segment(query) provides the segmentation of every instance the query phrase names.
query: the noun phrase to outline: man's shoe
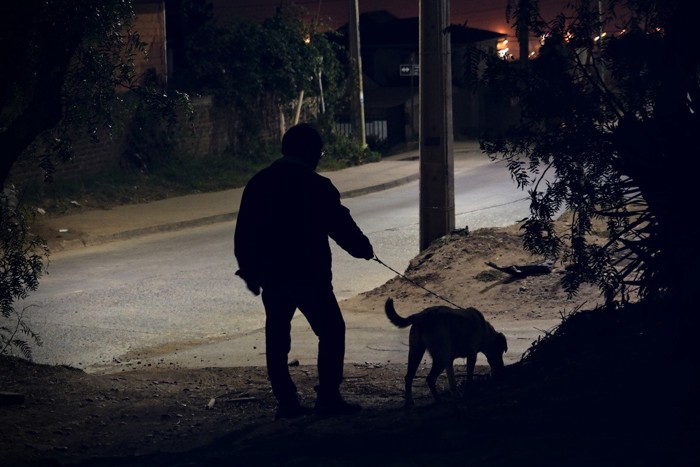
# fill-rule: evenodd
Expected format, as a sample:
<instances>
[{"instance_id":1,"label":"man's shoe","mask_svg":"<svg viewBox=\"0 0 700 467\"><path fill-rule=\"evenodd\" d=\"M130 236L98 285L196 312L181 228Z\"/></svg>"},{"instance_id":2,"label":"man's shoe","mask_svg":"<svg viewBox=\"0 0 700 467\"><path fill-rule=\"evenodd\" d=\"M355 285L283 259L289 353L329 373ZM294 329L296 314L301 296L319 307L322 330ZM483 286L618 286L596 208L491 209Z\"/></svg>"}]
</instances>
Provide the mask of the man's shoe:
<instances>
[{"instance_id":1,"label":"man's shoe","mask_svg":"<svg viewBox=\"0 0 700 467\"><path fill-rule=\"evenodd\" d=\"M279 406L275 414L275 420L284 419L292 419L313 414L314 412L311 408L305 407L301 405L297 404L298 405Z\"/></svg>"},{"instance_id":2,"label":"man's shoe","mask_svg":"<svg viewBox=\"0 0 700 467\"><path fill-rule=\"evenodd\" d=\"M342 398L340 398L329 400L317 399L315 406L315 410L316 414L322 417L330 417L348 415L359 412L362 408L359 404L345 402Z\"/></svg>"}]
</instances>

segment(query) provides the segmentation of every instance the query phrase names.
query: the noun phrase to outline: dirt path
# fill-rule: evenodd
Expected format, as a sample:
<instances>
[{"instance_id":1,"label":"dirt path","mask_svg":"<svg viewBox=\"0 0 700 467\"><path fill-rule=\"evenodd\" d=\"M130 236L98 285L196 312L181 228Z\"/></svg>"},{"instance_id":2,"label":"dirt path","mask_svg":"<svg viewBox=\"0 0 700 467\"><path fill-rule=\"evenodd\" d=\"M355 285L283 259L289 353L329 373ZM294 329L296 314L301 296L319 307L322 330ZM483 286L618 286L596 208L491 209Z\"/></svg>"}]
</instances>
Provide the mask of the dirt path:
<instances>
[{"instance_id":1,"label":"dirt path","mask_svg":"<svg viewBox=\"0 0 700 467\"><path fill-rule=\"evenodd\" d=\"M17 392L25 398L23 404L0 406L0 464L9 466L57 461L62 463L84 461L98 457L180 452L210 445L226 435L239 442L262 433L266 436L282 436L284 430L309 430L320 435L334 423L352 432L377 422L387 431L390 421L402 426L401 433L422 424L420 416L436 416L422 411L434 405L422 380L428 368L422 367L414 387L418 410L407 414L402 408L403 377L405 369L405 345L397 331L391 338L400 343L388 359L382 349L375 349L375 359L347 366L344 388L348 398L365 406L362 417L338 421L308 420L301 425L271 421L275 406L263 367L182 368L178 365L156 364L114 368L104 374L88 374L74 369L31 365L20 361L0 359L0 391ZM414 281L451 299L456 303L478 308L498 328L504 328L509 339L518 340L507 329L519 323L550 323L584 303L591 304L599 298L596 290L586 288L572 301L558 283L561 276L556 267L552 273L514 280L484 263L488 261L504 266L537 263L542 258L532 258L522 250L515 228L481 230L468 234L459 231L428 249L413 260L405 274ZM361 318L363 313L381 314L386 297L393 297L400 313L406 314L441 301L401 278L395 278L380 288L343 302L345 312ZM291 369L305 403L313 405L316 374L314 365L303 363ZM476 382L488 394L489 383L485 380ZM441 416L456 416L438 411Z\"/></svg>"}]
</instances>

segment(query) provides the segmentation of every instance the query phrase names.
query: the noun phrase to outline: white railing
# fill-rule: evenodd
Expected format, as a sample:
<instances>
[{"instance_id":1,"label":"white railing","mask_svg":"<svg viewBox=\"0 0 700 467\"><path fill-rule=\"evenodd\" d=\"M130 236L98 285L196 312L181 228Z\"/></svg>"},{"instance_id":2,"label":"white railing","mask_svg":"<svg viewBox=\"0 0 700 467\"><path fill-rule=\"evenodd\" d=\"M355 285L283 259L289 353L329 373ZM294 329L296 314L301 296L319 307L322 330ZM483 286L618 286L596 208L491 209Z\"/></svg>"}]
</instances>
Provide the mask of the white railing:
<instances>
[{"instance_id":1,"label":"white railing","mask_svg":"<svg viewBox=\"0 0 700 467\"><path fill-rule=\"evenodd\" d=\"M388 135L387 126L387 120L377 120L373 121L365 121L365 128L366 136L373 136L380 140L386 140ZM342 135L349 136L352 132L352 124L349 122L336 122L336 132Z\"/></svg>"}]
</instances>

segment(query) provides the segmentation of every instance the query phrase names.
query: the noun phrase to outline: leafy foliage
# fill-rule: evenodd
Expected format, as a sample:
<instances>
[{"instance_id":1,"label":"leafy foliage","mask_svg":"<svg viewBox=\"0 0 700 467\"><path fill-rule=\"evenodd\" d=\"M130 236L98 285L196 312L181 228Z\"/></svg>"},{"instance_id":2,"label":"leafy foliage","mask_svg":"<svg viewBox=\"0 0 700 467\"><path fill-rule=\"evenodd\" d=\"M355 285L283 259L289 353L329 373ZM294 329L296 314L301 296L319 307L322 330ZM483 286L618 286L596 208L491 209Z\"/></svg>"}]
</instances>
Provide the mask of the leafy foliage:
<instances>
[{"instance_id":1,"label":"leafy foliage","mask_svg":"<svg viewBox=\"0 0 700 467\"><path fill-rule=\"evenodd\" d=\"M18 312L13 304L18 300L26 298L30 292L38 287L40 277L46 268L48 257L48 250L44 241L30 232L29 225L31 219L29 213L23 209L14 192L8 189L0 194L0 263L0 354L6 354L17 348L24 357L32 359L31 344L25 339L30 338L36 345L41 345L41 338L31 330L23 318L24 310Z\"/></svg>"},{"instance_id":2,"label":"leafy foliage","mask_svg":"<svg viewBox=\"0 0 700 467\"><path fill-rule=\"evenodd\" d=\"M330 40L328 34L319 32L321 26L304 21L304 10L293 5L279 8L274 15L261 23L240 19L224 26L216 26L202 0L190 0L184 8L198 19L186 31L184 62L188 68L179 71L188 77L179 78L186 92L214 95L218 104L235 114L238 126L232 139L242 141L240 148L250 144L260 137L265 126L263 109L269 103L284 112L287 121L292 121L296 110L296 103L302 90L305 98L315 98L320 102L322 96L325 113L319 112L318 119L332 121L334 110L340 97L339 85L343 72L337 57L339 53L337 43Z\"/></svg>"},{"instance_id":3,"label":"leafy foliage","mask_svg":"<svg viewBox=\"0 0 700 467\"><path fill-rule=\"evenodd\" d=\"M37 156L41 168L50 180L55 160L69 160L72 156L72 141L81 133L93 140L111 137L113 132L123 129L125 118L136 103L141 102L155 108L168 119L174 118L174 108L187 98L179 93L172 97L164 93L155 76L143 85L144 77L136 75L134 64L137 57L146 55L146 46L130 27L133 17L132 0L77 0L69 2L58 0L29 0L20 2L1 2L0 7L0 60L3 64L3 72L0 76L0 144L5 155L0 162L0 185L4 185L11 168L22 154L31 152Z\"/></svg>"},{"instance_id":4,"label":"leafy foliage","mask_svg":"<svg viewBox=\"0 0 700 467\"><path fill-rule=\"evenodd\" d=\"M369 146L363 147L353 139L347 136L334 134L329 134L325 141L324 148L325 156L321 163L325 163L325 159L329 159L340 162L345 166L351 166L378 161L381 157L379 153L371 149ZM326 168L322 164L321 168Z\"/></svg>"},{"instance_id":5,"label":"leafy foliage","mask_svg":"<svg viewBox=\"0 0 700 467\"><path fill-rule=\"evenodd\" d=\"M0 77L0 147L4 155L0 160L0 189L5 189L0 199L1 231L0 269L2 288L0 292L0 309L3 321L15 323L0 327L0 352L17 347L25 357L31 357L30 345L22 336L27 336L37 344L42 341L29 328L23 318L24 311L16 311L13 304L37 288L47 254L45 243L29 231L30 218L6 183L11 169L21 156L36 158L46 180L51 180L56 160L69 160L73 154L72 146L75 139L86 135L93 141L111 137L113 132L122 130L136 109L147 108L151 114L168 123L173 123L181 104L187 104L187 96L176 93L174 97L165 94L157 76L136 76L134 61L146 52L145 45L130 27L133 17L132 0L27 0L0 3L0 61L4 64Z\"/></svg>"},{"instance_id":6,"label":"leafy foliage","mask_svg":"<svg viewBox=\"0 0 700 467\"><path fill-rule=\"evenodd\" d=\"M529 27L545 39L538 58L524 64L491 61L486 78L492 90L508 98L517 99L522 110L520 124L498 134L484 135L481 147L494 158L505 159L516 183L530 192L531 214L524 224L524 244L529 251L561 258L568 266L563 282L572 295L583 282L597 284L611 302L638 291L642 297L690 294L700 257L696 236L686 225L698 172L700 118L700 55L689 47L698 11L697 2L632 0L608 1L605 11L599 11L597 2L579 0L548 24L540 18ZM590 243L587 237L597 223L605 223L609 238L605 245ZM566 208L573 214L569 231L556 232L553 219Z\"/></svg>"}]
</instances>

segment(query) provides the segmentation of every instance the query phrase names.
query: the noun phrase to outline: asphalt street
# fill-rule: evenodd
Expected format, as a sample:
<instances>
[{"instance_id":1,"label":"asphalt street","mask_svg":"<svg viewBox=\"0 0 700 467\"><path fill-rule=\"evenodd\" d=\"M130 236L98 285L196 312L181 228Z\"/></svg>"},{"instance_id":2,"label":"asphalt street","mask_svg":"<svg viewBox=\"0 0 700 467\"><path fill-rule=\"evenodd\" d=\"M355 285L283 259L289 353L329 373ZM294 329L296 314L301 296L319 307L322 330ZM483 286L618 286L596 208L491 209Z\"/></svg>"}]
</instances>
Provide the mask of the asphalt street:
<instances>
[{"instance_id":1,"label":"asphalt street","mask_svg":"<svg viewBox=\"0 0 700 467\"><path fill-rule=\"evenodd\" d=\"M115 208L109 211L90 211L45 220L49 228L57 234L52 239L54 251L50 273L28 303L36 304L27 314L47 344L36 350L37 362L70 364L94 372L137 361L141 364L175 364L187 367L264 365L262 318L260 301L251 295L231 293L235 261L231 254L226 254L241 190L173 198L153 203ZM417 251L418 222L415 198L419 168L415 153L407 153L380 162L326 174L342 192L344 200L375 244L380 245L381 258L402 272ZM474 228L510 225L527 211L522 192L495 184L494 178L507 179L507 170L497 171L475 143L455 144L455 178L468 177L469 191L460 195L468 199L471 207L457 211L457 225ZM353 338L348 342L347 361L360 363L402 359L406 351L405 335L394 332L387 334L385 317L372 318L345 314L349 333ZM377 287L395 275L375 263L369 264L334 252L334 272L343 286L337 290L340 300ZM294 320L294 356L306 363L315 359L316 341L303 318ZM515 361L540 332L526 325L519 329L504 330L515 336L512 357ZM380 199L394 216L390 227L382 223L387 215L375 212L379 204L370 199ZM197 262L202 257L220 257L214 268ZM408 201L398 192L413 192ZM361 196L381 192L381 197ZM235 315L220 310L240 310ZM468 206L458 201L456 206Z\"/></svg>"}]
</instances>

